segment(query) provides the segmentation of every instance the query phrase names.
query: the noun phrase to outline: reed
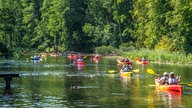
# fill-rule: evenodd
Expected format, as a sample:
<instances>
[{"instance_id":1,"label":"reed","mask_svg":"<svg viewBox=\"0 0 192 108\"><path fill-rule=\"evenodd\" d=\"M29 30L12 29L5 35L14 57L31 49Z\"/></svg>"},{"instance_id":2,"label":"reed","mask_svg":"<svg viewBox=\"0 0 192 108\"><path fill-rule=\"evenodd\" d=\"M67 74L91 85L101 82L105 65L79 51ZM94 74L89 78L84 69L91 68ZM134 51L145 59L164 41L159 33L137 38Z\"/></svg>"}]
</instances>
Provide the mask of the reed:
<instances>
[{"instance_id":1,"label":"reed","mask_svg":"<svg viewBox=\"0 0 192 108\"><path fill-rule=\"evenodd\" d=\"M175 52L166 51L154 50L143 49L139 50L132 50L125 52L121 53L121 56L128 57L134 60L134 58L140 57L139 58L145 57L144 58L149 60L150 62L163 63L179 64L192 64L192 54L190 54L186 55L185 53Z\"/></svg>"}]
</instances>

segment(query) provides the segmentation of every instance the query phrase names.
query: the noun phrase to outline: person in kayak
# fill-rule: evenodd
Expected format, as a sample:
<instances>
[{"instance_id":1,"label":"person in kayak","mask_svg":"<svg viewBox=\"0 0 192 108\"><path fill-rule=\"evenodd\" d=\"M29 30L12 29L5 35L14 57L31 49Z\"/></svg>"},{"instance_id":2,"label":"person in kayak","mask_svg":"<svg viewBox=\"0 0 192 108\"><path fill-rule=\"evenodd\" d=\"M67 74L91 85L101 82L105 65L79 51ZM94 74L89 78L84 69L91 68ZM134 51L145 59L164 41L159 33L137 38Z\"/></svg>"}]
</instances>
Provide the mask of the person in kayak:
<instances>
[{"instance_id":1,"label":"person in kayak","mask_svg":"<svg viewBox=\"0 0 192 108\"><path fill-rule=\"evenodd\" d=\"M124 64L121 69L120 72L121 73L123 73L126 68L126 65Z\"/></svg>"},{"instance_id":2,"label":"person in kayak","mask_svg":"<svg viewBox=\"0 0 192 108\"><path fill-rule=\"evenodd\" d=\"M123 58L122 57L121 62L125 62L125 59Z\"/></svg>"},{"instance_id":3,"label":"person in kayak","mask_svg":"<svg viewBox=\"0 0 192 108\"><path fill-rule=\"evenodd\" d=\"M125 62L129 62L129 58L127 57L125 60Z\"/></svg>"},{"instance_id":4,"label":"person in kayak","mask_svg":"<svg viewBox=\"0 0 192 108\"><path fill-rule=\"evenodd\" d=\"M170 76L168 80L169 84L169 85L178 84L180 82L181 76L174 77L174 72L170 72Z\"/></svg>"},{"instance_id":5,"label":"person in kayak","mask_svg":"<svg viewBox=\"0 0 192 108\"><path fill-rule=\"evenodd\" d=\"M132 69L132 65L129 65L128 68L129 71L133 70Z\"/></svg>"},{"instance_id":6,"label":"person in kayak","mask_svg":"<svg viewBox=\"0 0 192 108\"><path fill-rule=\"evenodd\" d=\"M159 83L161 85L166 85L167 84L168 86L169 82L168 83L169 76L168 78L169 74L168 72L164 72L163 77L160 78Z\"/></svg>"},{"instance_id":7,"label":"person in kayak","mask_svg":"<svg viewBox=\"0 0 192 108\"><path fill-rule=\"evenodd\" d=\"M78 57L75 62L75 63L78 62L83 62L83 58L80 56L78 56Z\"/></svg>"},{"instance_id":8,"label":"person in kayak","mask_svg":"<svg viewBox=\"0 0 192 108\"><path fill-rule=\"evenodd\" d=\"M120 73L127 72L132 70L132 66L130 65L123 65L120 71Z\"/></svg>"}]
</instances>

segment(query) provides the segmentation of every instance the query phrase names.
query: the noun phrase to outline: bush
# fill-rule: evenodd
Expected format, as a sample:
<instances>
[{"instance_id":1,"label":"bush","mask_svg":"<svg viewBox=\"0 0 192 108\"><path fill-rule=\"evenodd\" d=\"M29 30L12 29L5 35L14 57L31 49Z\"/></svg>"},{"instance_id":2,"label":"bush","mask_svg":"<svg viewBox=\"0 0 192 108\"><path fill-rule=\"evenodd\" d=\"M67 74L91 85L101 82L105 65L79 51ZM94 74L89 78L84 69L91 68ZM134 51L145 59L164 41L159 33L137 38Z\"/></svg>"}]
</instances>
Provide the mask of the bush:
<instances>
[{"instance_id":1,"label":"bush","mask_svg":"<svg viewBox=\"0 0 192 108\"><path fill-rule=\"evenodd\" d=\"M100 46L102 47L97 47L95 48L95 52L102 55L106 55L115 54L115 50L116 51L114 47L110 46Z\"/></svg>"},{"instance_id":2,"label":"bush","mask_svg":"<svg viewBox=\"0 0 192 108\"><path fill-rule=\"evenodd\" d=\"M6 45L1 42L0 43L0 47L1 45L0 50L0 57L4 57L7 58L11 56L12 56L12 54L6 46Z\"/></svg>"},{"instance_id":3,"label":"bush","mask_svg":"<svg viewBox=\"0 0 192 108\"><path fill-rule=\"evenodd\" d=\"M124 43L119 46L120 47L120 51L124 52L132 50L135 50L134 43L132 42L128 42L130 43Z\"/></svg>"}]
</instances>

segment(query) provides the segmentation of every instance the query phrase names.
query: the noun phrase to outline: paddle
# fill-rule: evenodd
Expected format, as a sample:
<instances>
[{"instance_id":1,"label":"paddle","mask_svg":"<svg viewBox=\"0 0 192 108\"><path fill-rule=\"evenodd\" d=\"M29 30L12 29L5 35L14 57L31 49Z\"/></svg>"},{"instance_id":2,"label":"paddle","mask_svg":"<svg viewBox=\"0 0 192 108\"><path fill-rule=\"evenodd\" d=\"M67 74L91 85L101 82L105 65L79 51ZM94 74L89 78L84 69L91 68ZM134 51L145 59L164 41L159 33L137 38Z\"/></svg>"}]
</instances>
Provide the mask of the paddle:
<instances>
[{"instance_id":1,"label":"paddle","mask_svg":"<svg viewBox=\"0 0 192 108\"><path fill-rule=\"evenodd\" d=\"M117 71L114 70L108 70L109 73L113 73Z\"/></svg>"},{"instance_id":2,"label":"paddle","mask_svg":"<svg viewBox=\"0 0 192 108\"><path fill-rule=\"evenodd\" d=\"M186 84L190 87L192 87L192 84Z\"/></svg>"},{"instance_id":3,"label":"paddle","mask_svg":"<svg viewBox=\"0 0 192 108\"><path fill-rule=\"evenodd\" d=\"M159 85L157 85L150 85L148 86L155 87Z\"/></svg>"},{"instance_id":4,"label":"paddle","mask_svg":"<svg viewBox=\"0 0 192 108\"><path fill-rule=\"evenodd\" d=\"M139 69L134 69L136 70L131 70L134 72L139 72Z\"/></svg>"},{"instance_id":5,"label":"paddle","mask_svg":"<svg viewBox=\"0 0 192 108\"><path fill-rule=\"evenodd\" d=\"M137 58L133 61L135 62L139 60L139 58Z\"/></svg>"},{"instance_id":6,"label":"paddle","mask_svg":"<svg viewBox=\"0 0 192 108\"><path fill-rule=\"evenodd\" d=\"M86 56L83 57L84 59L88 57Z\"/></svg>"},{"instance_id":7,"label":"paddle","mask_svg":"<svg viewBox=\"0 0 192 108\"><path fill-rule=\"evenodd\" d=\"M153 75L157 75L153 70L149 69L147 69L147 71L148 73Z\"/></svg>"}]
</instances>

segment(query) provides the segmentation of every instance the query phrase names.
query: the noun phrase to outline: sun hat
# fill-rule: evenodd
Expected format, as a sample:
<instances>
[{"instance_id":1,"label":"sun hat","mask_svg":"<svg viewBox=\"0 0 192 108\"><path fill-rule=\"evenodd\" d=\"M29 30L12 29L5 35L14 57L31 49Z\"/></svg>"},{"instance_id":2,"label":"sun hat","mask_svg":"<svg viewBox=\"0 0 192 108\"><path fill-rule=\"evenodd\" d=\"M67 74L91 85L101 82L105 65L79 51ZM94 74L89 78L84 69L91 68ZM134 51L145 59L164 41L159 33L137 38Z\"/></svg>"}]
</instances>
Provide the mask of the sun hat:
<instances>
[{"instance_id":1,"label":"sun hat","mask_svg":"<svg viewBox=\"0 0 192 108\"><path fill-rule=\"evenodd\" d=\"M164 72L163 76L164 74L164 76L169 74L167 73L169 72Z\"/></svg>"},{"instance_id":2,"label":"sun hat","mask_svg":"<svg viewBox=\"0 0 192 108\"><path fill-rule=\"evenodd\" d=\"M174 75L174 72L170 72L170 75Z\"/></svg>"}]
</instances>

